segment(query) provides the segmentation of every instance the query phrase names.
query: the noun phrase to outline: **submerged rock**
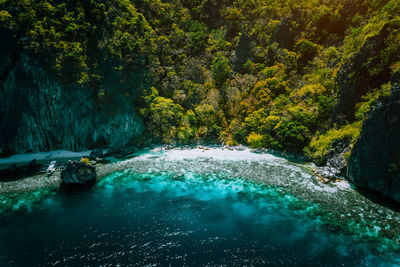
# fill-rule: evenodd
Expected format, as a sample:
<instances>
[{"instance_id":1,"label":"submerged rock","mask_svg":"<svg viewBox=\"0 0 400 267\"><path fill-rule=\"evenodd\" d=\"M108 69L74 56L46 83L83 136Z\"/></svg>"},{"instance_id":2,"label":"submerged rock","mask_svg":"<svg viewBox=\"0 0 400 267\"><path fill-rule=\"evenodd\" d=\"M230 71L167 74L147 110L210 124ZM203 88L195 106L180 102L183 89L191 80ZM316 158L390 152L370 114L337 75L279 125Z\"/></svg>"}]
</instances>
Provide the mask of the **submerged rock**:
<instances>
[{"instance_id":1,"label":"submerged rock","mask_svg":"<svg viewBox=\"0 0 400 267\"><path fill-rule=\"evenodd\" d=\"M380 192L388 196L397 201L400 201L400 104L400 84L397 84L392 87L391 96L377 103L367 119L364 123L360 137L354 147L349 161L347 173L350 180L358 186Z\"/></svg>"},{"instance_id":2,"label":"submerged rock","mask_svg":"<svg viewBox=\"0 0 400 267\"><path fill-rule=\"evenodd\" d=\"M66 168L61 172L61 178L63 182L63 183L73 185L81 185L93 183L95 182L97 176L95 167L88 164L84 162L76 161L69 161Z\"/></svg>"}]
</instances>

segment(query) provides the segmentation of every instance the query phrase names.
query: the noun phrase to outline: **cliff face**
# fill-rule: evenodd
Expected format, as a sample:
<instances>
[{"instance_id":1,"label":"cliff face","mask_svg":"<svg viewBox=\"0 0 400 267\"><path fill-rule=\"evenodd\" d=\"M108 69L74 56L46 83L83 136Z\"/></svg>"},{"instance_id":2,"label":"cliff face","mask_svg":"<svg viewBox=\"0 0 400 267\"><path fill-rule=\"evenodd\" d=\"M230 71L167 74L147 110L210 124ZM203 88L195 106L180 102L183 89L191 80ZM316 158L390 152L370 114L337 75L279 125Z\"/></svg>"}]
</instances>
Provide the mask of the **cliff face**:
<instances>
[{"instance_id":1,"label":"cliff face","mask_svg":"<svg viewBox=\"0 0 400 267\"><path fill-rule=\"evenodd\" d=\"M352 121L354 118L355 106L360 101L362 96L374 89L379 87L390 79L391 73L390 64L399 58L397 54L389 58L385 59L386 54L388 50L387 48L391 41L389 38L392 32L398 31L400 28L399 22L395 20L384 25L379 33L367 39L359 51L352 56L349 61L341 67L337 75L336 82L336 86L338 99L338 103L335 109L335 120L343 119Z\"/></svg>"},{"instance_id":2,"label":"cliff face","mask_svg":"<svg viewBox=\"0 0 400 267\"><path fill-rule=\"evenodd\" d=\"M390 81L392 86L390 96L379 100L373 105L367 119L363 123L360 136L353 148L347 166L347 176L355 185L382 193L400 202L400 86L399 71L392 76L391 64L398 61L398 53L389 53L398 50L393 37L400 30L399 20L392 20L384 25L378 33L366 39L360 50L351 57L348 62L343 65L338 73L336 80L336 86L338 99L333 120L338 122L343 121L355 122L355 111L358 103L362 102L362 97Z\"/></svg>"},{"instance_id":3,"label":"cliff face","mask_svg":"<svg viewBox=\"0 0 400 267\"><path fill-rule=\"evenodd\" d=\"M133 141L143 130L142 120L134 113L133 101L122 92L120 80L112 71L104 74L105 78L99 88L106 88L113 92L111 100L110 95L102 96L88 85L65 85L36 59L24 52L10 39L1 45L0 58L0 75L1 79L0 90L0 150L21 153L60 149L75 150L81 150L101 146L123 146Z\"/></svg>"},{"instance_id":4,"label":"cliff face","mask_svg":"<svg viewBox=\"0 0 400 267\"><path fill-rule=\"evenodd\" d=\"M397 84L392 87L391 96L376 104L368 119L364 123L360 137L353 149L348 165L347 173L350 180L360 187L371 189L382 193L400 202L400 104L400 84Z\"/></svg>"}]
</instances>

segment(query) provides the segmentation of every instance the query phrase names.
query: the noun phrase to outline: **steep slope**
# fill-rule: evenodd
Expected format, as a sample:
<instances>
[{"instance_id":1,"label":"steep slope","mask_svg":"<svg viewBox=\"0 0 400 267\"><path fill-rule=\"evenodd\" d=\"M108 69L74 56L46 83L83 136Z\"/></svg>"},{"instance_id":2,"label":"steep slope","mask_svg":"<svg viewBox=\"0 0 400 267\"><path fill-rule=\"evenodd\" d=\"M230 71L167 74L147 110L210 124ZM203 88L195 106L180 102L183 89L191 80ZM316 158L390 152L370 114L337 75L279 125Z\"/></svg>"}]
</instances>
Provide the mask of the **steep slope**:
<instances>
[{"instance_id":1,"label":"steep slope","mask_svg":"<svg viewBox=\"0 0 400 267\"><path fill-rule=\"evenodd\" d=\"M99 146L123 146L130 142L144 131L141 119L135 114L135 110L129 100L119 95L113 98L112 102L100 99L93 95L90 87L84 86L75 88L65 87L55 76L48 72L36 61L22 52L18 57L18 61L5 78L0 93L0 139L0 146L5 151L12 151L17 153L64 149L76 151ZM115 85L108 85L117 92ZM0 62L7 62L6 58ZM107 86L106 82L102 86Z\"/></svg>"},{"instance_id":2,"label":"steep slope","mask_svg":"<svg viewBox=\"0 0 400 267\"><path fill-rule=\"evenodd\" d=\"M84 1L65 2L61 1L1 1L0 6L6 10L1 11L0 32L2 38L0 53L0 147L3 153L18 153L59 149L80 150L102 146L120 147L132 143L144 131L142 119L136 115L137 111L135 104L146 84L145 48L138 43L144 40L149 29L144 21L140 21L141 16L128 1L123 3L111 1L104 4ZM129 39L132 41L127 48L126 43ZM134 37L141 34L142 40Z\"/></svg>"},{"instance_id":3,"label":"steep slope","mask_svg":"<svg viewBox=\"0 0 400 267\"><path fill-rule=\"evenodd\" d=\"M400 104L400 84L398 83L392 87L390 96L376 103L368 118L364 123L360 137L353 149L348 165L348 178L358 186L380 192L400 202Z\"/></svg>"}]
</instances>

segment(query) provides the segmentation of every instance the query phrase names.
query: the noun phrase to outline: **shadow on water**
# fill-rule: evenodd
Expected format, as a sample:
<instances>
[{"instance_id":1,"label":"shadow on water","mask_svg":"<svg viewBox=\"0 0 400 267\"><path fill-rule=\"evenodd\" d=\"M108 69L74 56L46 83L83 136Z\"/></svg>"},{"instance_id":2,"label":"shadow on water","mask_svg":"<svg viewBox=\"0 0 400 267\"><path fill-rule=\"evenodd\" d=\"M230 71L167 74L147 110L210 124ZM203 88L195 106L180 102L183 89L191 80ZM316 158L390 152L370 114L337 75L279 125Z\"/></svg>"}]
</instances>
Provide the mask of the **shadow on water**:
<instances>
[{"instance_id":1,"label":"shadow on water","mask_svg":"<svg viewBox=\"0 0 400 267\"><path fill-rule=\"evenodd\" d=\"M61 183L59 188L59 192L63 193L70 194L78 192L85 192L89 191L93 188L96 183L96 180L92 180L82 184L73 184Z\"/></svg>"},{"instance_id":2,"label":"shadow on water","mask_svg":"<svg viewBox=\"0 0 400 267\"><path fill-rule=\"evenodd\" d=\"M353 186L354 189L363 196L374 203L387 208L391 209L391 210L396 212L400 212L400 203L392 199L391 198L380 193L369 189Z\"/></svg>"},{"instance_id":3,"label":"shadow on water","mask_svg":"<svg viewBox=\"0 0 400 267\"><path fill-rule=\"evenodd\" d=\"M6 169L0 170L0 182L10 182L19 180L32 176L36 174L41 170L42 166L41 164L32 163L25 166L19 166L19 167L15 164L12 165Z\"/></svg>"},{"instance_id":4,"label":"shadow on water","mask_svg":"<svg viewBox=\"0 0 400 267\"><path fill-rule=\"evenodd\" d=\"M252 149L251 152L258 154L269 154L279 158L281 158L293 163L300 164L310 163L312 161L311 159L300 152L291 152L283 151L268 149ZM240 148L234 147L229 150L234 150L239 151L243 150L243 147L238 147ZM244 148L249 148L247 147L246 147Z\"/></svg>"}]
</instances>

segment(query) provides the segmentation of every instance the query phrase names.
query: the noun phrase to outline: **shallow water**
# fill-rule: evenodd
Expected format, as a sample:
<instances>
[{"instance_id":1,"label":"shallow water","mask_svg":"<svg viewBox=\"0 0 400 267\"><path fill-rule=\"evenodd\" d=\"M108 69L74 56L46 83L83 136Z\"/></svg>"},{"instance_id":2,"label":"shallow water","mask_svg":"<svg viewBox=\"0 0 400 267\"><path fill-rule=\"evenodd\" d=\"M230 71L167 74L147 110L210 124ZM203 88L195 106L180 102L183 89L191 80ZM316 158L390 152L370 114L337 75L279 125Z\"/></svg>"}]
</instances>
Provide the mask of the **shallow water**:
<instances>
[{"instance_id":1,"label":"shallow water","mask_svg":"<svg viewBox=\"0 0 400 267\"><path fill-rule=\"evenodd\" d=\"M72 193L57 192L49 195L29 208L3 214L0 223L0 266L43 265L67 265L72 266L91 265L172 265L241 266L245 265L316 266L393 266L400 263L394 254L378 249L377 245L360 239L353 235L326 226L319 216L309 216L310 211L319 209L318 205L300 200L281 186L265 185L212 169L193 171L178 158L174 158L175 169L161 170L157 164L166 165L162 160L156 164L152 158L154 169L150 169L141 159L136 159L137 167L115 172L100 180L97 186L89 190ZM239 170L242 165L225 162L232 169L234 164ZM195 161L190 161L194 168L201 166ZM286 173L281 171L274 173L278 176ZM278 160L267 156L266 161Z\"/></svg>"}]
</instances>

